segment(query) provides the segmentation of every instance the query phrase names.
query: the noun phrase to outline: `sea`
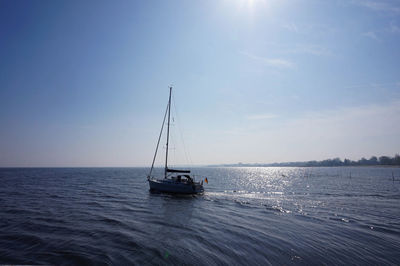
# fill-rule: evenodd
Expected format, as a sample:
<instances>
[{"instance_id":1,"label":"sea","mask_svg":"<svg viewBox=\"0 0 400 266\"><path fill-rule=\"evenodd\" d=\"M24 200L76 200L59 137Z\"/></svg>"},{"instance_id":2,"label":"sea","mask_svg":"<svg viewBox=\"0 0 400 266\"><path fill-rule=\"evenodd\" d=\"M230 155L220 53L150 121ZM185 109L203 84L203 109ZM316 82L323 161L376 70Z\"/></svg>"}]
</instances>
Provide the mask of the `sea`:
<instances>
[{"instance_id":1,"label":"sea","mask_svg":"<svg viewBox=\"0 0 400 266\"><path fill-rule=\"evenodd\" d=\"M150 192L146 178L149 168L0 168L0 264L79 265L400 265L400 168L380 167L335 167L313 168L257 167L202 167L193 169L197 180L204 180L207 176L208 184L204 182L205 193L201 195L176 195Z\"/></svg>"}]
</instances>

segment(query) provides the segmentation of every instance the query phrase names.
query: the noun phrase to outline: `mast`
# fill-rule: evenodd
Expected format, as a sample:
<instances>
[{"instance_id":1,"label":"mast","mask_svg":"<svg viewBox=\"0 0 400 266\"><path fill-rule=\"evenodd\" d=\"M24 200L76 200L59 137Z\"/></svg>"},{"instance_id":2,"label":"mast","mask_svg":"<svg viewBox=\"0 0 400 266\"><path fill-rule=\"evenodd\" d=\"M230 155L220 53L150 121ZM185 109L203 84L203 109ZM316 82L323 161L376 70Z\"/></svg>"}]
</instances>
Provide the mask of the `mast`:
<instances>
[{"instance_id":1,"label":"mast","mask_svg":"<svg viewBox=\"0 0 400 266\"><path fill-rule=\"evenodd\" d=\"M168 151L169 137L170 119L170 114L171 100L172 86L170 86L169 89L170 89L168 105L168 116L167 133L166 151L165 169L164 174L164 178L167 178L167 174L168 164L167 166L168 158Z\"/></svg>"}]
</instances>

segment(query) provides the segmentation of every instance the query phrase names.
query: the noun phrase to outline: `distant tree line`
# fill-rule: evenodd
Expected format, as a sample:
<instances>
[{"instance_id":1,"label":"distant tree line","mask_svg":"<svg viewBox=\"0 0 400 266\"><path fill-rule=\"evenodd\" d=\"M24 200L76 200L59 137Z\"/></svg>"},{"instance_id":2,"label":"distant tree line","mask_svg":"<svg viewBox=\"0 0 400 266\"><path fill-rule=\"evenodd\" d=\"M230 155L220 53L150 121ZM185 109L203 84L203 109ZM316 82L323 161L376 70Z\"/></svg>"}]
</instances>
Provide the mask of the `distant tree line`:
<instances>
[{"instance_id":1,"label":"distant tree line","mask_svg":"<svg viewBox=\"0 0 400 266\"><path fill-rule=\"evenodd\" d=\"M373 156L369 159L364 158L364 157L359 160L355 161L347 159L341 160L340 158L328 159L320 161L316 161L296 162L271 163L267 164L257 164L259 163L253 164L242 163L232 164L225 164L221 166L227 166L252 167L250 166L257 167L267 166L290 167L321 167L344 166L375 166L379 165L392 166L400 166L400 155L396 154L394 157L384 156L377 157Z\"/></svg>"},{"instance_id":2,"label":"distant tree line","mask_svg":"<svg viewBox=\"0 0 400 266\"><path fill-rule=\"evenodd\" d=\"M356 161L345 159L343 161L339 158L329 159L321 161L311 161L305 162L304 166L362 166L385 165L396 165L400 166L400 155L396 154L394 157L384 156L380 156L379 158L375 156L373 156L369 159L364 158L364 157Z\"/></svg>"}]
</instances>

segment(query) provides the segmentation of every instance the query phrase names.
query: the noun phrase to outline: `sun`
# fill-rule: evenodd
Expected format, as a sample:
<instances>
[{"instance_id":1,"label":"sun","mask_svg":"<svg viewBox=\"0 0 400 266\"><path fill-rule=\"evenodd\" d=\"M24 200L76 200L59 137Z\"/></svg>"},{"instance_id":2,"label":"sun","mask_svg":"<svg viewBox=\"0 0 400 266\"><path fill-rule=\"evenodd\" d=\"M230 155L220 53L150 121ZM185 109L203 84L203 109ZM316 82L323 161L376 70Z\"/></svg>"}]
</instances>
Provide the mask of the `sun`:
<instances>
[{"instance_id":1,"label":"sun","mask_svg":"<svg viewBox=\"0 0 400 266\"><path fill-rule=\"evenodd\" d=\"M236 18L240 17L245 18L250 20L254 20L258 17L263 16L271 16L272 12L276 7L281 5L280 3L285 0L223 0L222 3L221 11L226 14L230 14L236 17Z\"/></svg>"},{"instance_id":2,"label":"sun","mask_svg":"<svg viewBox=\"0 0 400 266\"><path fill-rule=\"evenodd\" d=\"M265 7L268 3L268 1L266 0L237 0L239 7L249 9L251 10L252 9L260 7Z\"/></svg>"},{"instance_id":3,"label":"sun","mask_svg":"<svg viewBox=\"0 0 400 266\"><path fill-rule=\"evenodd\" d=\"M229 1L230 5L235 6L238 12L241 12L248 13L252 14L258 11L264 11L269 9L276 0L231 0Z\"/></svg>"}]
</instances>

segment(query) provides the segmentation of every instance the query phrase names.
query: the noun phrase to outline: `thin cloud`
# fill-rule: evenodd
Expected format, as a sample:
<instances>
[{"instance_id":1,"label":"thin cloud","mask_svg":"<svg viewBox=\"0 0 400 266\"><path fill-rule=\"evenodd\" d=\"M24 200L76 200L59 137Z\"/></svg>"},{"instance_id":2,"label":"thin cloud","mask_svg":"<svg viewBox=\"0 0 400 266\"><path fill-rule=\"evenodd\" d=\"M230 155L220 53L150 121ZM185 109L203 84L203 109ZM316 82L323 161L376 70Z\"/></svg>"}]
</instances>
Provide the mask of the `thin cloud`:
<instances>
[{"instance_id":1,"label":"thin cloud","mask_svg":"<svg viewBox=\"0 0 400 266\"><path fill-rule=\"evenodd\" d=\"M299 29L297 25L293 23L288 23L290 24L284 24L282 27L289 31L297 33L299 33Z\"/></svg>"},{"instance_id":2,"label":"thin cloud","mask_svg":"<svg viewBox=\"0 0 400 266\"><path fill-rule=\"evenodd\" d=\"M338 29L332 26L333 25L318 23L296 23L290 22L288 23L284 23L281 27L286 30L297 34L306 35L310 35L314 36L319 35L323 36L321 35L327 36L325 35L330 35L338 31Z\"/></svg>"},{"instance_id":3,"label":"thin cloud","mask_svg":"<svg viewBox=\"0 0 400 266\"><path fill-rule=\"evenodd\" d=\"M399 86L400 83L398 82L387 82L383 83L376 82L372 83L365 83L355 84L343 87L346 89L359 88L370 88L386 86Z\"/></svg>"},{"instance_id":4,"label":"thin cloud","mask_svg":"<svg viewBox=\"0 0 400 266\"><path fill-rule=\"evenodd\" d=\"M280 58L272 58L262 57L251 54L247 52L240 52L244 55L251 59L259 62L271 67L280 68L292 68L296 65L294 63L286 59Z\"/></svg>"},{"instance_id":5,"label":"thin cloud","mask_svg":"<svg viewBox=\"0 0 400 266\"><path fill-rule=\"evenodd\" d=\"M335 54L330 50L330 49L325 46L311 43L301 43L297 44L289 43L284 43L268 42L264 44L269 47L272 47L273 50L281 54L306 54L318 56L331 56Z\"/></svg>"},{"instance_id":6,"label":"thin cloud","mask_svg":"<svg viewBox=\"0 0 400 266\"><path fill-rule=\"evenodd\" d=\"M377 41L381 41L380 40L375 33L375 32L370 31L362 34L362 35L366 37L370 38Z\"/></svg>"},{"instance_id":7,"label":"thin cloud","mask_svg":"<svg viewBox=\"0 0 400 266\"><path fill-rule=\"evenodd\" d=\"M285 68L292 68L294 65L294 63L290 61L284 59L276 58L260 58L263 60L269 65L271 66Z\"/></svg>"},{"instance_id":8,"label":"thin cloud","mask_svg":"<svg viewBox=\"0 0 400 266\"><path fill-rule=\"evenodd\" d=\"M297 45L292 49L290 49L286 51L287 53L302 54L308 54L318 56L330 56L334 54L327 48L319 45L307 44L299 44L301 45Z\"/></svg>"},{"instance_id":9,"label":"thin cloud","mask_svg":"<svg viewBox=\"0 0 400 266\"><path fill-rule=\"evenodd\" d=\"M380 12L393 13L397 14L400 13L400 8L398 4L394 3L391 1L386 1L382 0L376 1L368 1L362 0L360 1L354 1L353 3L367 8L373 11Z\"/></svg>"},{"instance_id":10,"label":"thin cloud","mask_svg":"<svg viewBox=\"0 0 400 266\"><path fill-rule=\"evenodd\" d=\"M400 33L400 27L399 27L392 22L390 25L389 29L388 30L389 32L394 33Z\"/></svg>"},{"instance_id":11,"label":"thin cloud","mask_svg":"<svg viewBox=\"0 0 400 266\"><path fill-rule=\"evenodd\" d=\"M252 115L248 115L246 118L250 120L262 120L275 118L278 116L274 114L254 114Z\"/></svg>"}]
</instances>

